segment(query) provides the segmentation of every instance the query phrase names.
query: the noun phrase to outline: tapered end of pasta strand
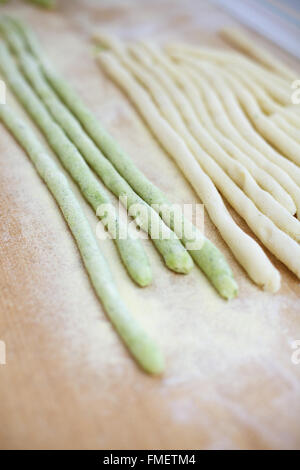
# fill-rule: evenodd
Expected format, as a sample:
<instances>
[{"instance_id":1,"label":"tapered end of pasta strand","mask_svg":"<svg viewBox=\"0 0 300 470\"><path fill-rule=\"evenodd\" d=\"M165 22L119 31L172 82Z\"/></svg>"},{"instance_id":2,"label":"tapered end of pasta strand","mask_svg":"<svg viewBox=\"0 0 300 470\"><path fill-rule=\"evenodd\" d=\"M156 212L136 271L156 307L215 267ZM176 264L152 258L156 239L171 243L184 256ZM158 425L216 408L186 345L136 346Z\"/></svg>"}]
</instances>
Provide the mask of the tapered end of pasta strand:
<instances>
[{"instance_id":1,"label":"tapered end of pasta strand","mask_svg":"<svg viewBox=\"0 0 300 470\"><path fill-rule=\"evenodd\" d=\"M114 308L113 316L109 315L128 350L142 370L153 375L158 375L162 374L165 368L165 362L164 357L160 349L154 340L150 337L136 320L132 316L125 313L122 306L121 308L120 315L115 316L116 312Z\"/></svg>"},{"instance_id":2,"label":"tapered end of pasta strand","mask_svg":"<svg viewBox=\"0 0 300 470\"><path fill-rule=\"evenodd\" d=\"M219 293L223 298L227 300L231 300L236 297L237 297L238 293L238 286L234 278L230 276L226 275L219 278L217 282L216 281L215 286Z\"/></svg>"},{"instance_id":3,"label":"tapered end of pasta strand","mask_svg":"<svg viewBox=\"0 0 300 470\"><path fill-rule=\"evenodd\" d=\"M222 297L227 300L235 298L238 294L238 285L234 278L231 270L225 258L221 252L212 242L207 239L206 238L203 245L200 250L195 250L189 251L198 267L202 270L211 283Z\"/></svg>"},{"instance_id":4,"label":"tapered end of pasta strand","mask_svg":"<svg viewBox=\"0 0 300 470\"><path fill-rule=\"evenodd\" d=\"M281 278L280 273L276 270L272 278L269 282L264 285L263 286L263 290L271 293L275 293L280 289L281 285Z\"/></svg>"},{"instance_id":5,"label":"tapered end of pasta strand","mask_svg":"<svg viewBox=\"0 0 300 470\"><path fill-rule=\"evenodd\" d=\"M122 43L114 36L103 31L96 31L91 35L91 39L96 46L100 47L104 50L118 50L122 52L123 50Z\"/></svg>"},{"instance_id":6,"label":"tapered end of pasta strand","mask_svg":"<svg viewBox=\"0 0 300 470\"><path fill-rule=\"evenodd\" d=\"M126 267L132 279L141 287L146 287L150 285L151 285L153 279L152 270L150 264L148 260L144 259L141 263L137 262L133 263L130 264L126 263Z\"/></svg>"},{"instance_id":7,"label":"tapered end of pasta strand","mask_svg":"<svg viewBox=\"0 0 300 470\"><path fill-rule=\"evenodd\" d=\"M161 351L154 341L149 337L145 335L137 339L136 343L131 344L130 349L131 354L133 355L142 369L146 372L152 375L161 375L165 368L165 361Z\"/></svg>"},{"instance_id":8,"label":"tapered end of pasta strand","mask_svg":"<svg viewBox=\"0 0 300 470\"><path fill-rule=\"evenodd\" d=\"M148 257L142 245L140 240L136 240L131 238L125 239L116 239L116 241L120 255L125 266L129 274L134 281L141 287L146 287L152 283L152 271Z\"/></svg>"},{"instance_id":9,"label":"tapered end of pasta strand","mask_svg":"<svg viewBox=\"0 0 300 470\"><path fill-rule=\"evenodd\" d=\"M164 257L166 264L168 268L175 272L183 274L188 274L192 269L194 264L192 259L186 250L184 248L181 250L174 250L174 252L171 252Z\"/></svg>"},{"instance_id":10,"label":"tapered end of pasta strand","mask_svg":"<svg viewBox=\"0 0 300 470\"><path fill-rule=\"evenodd\" d=\"M142 268L144 269L136 271L135 276L135 282L141 287L146 287L150 285L151 285L153 279L152 272L150 265L146 266Z\"/></svg>"},{"instance_id":11,"label":"tapered end of pasta strand","mask_svg":"<svg viewBox=\"0 0 300 470\"><path fill-rule=\"evenodd\" d=\"M290 80L297 79L297 73L279 60L270 52L266 49L262 47L259 43L254 43L251 36L247 32L240 28L224 28L220 30L220 35L228 42L256 60L260 62L266 68L271 70L278 75Z\"/></svg>"}]
</instances>

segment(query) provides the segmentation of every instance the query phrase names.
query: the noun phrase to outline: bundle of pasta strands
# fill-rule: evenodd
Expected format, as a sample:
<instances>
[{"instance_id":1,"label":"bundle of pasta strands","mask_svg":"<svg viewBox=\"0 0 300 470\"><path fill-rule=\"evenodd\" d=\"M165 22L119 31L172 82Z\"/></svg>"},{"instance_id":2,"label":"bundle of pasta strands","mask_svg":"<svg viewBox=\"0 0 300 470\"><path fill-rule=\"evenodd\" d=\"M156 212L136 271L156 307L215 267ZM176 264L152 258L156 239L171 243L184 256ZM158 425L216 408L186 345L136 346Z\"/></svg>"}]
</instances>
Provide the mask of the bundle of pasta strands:
<instances>
[{"instance_id":1,"label":"bundle of pasta strands","mask_svg":"<svg viewBox=\"0 0 300 470\"><path fill-rule=\"evenodd\" d=\"M87 164L94 168L107 187L116 195L127 194L130 206L138 202L144 204L149 212L153 210L133 190L90 138L68 107L55 92L58 82L60 94L74 97L73 92L66 82L58 80L55 74L53 81L56 87L51 87L45 76L49 77L49 68L47 63L47 74L41 72L41 63L30 48L33 44L25 31L22 35L14 22L4 17L0 22L0 29L4 42L0 41L0 69L10 89L42 133L64 167L79 187L82 195L96 211L99 204L110 204L109 197L100 185ZM134 358L145 371L152 374L160 374L164 368L164 361L161 352L126 309L115 287L108 267L99 250L96 240L66 179L29 127L17 118L14 111L4 105L0 108L0 118L26 152L57 202L74 237L93 286L112 323ZM224 257L215 246L201 235L202 246L193 252L193 257L210 279L222 296L228 299L237 295L237 286ZM141 286L148 284L151 280L151 272L148 261L139 242L133 239L122 239L117 237L115 241L123 262L132 278ZM174 233L174 237L158 240L153 240L156 247L163 257L168 267L177 272L188 272L193 266L192 258ZM99 127L95 119L83 105L78 113L89 129L93 128L98 136ZM102 136L109 148L109 153L118 152L117 144L103 131ZM110 205L115 229L117 233L121 223ZM165 231L173 231L166 226Z\"/></svg>"},{"instance_id":2,"label":"bundle of pasta strands","mask_svg":"<svg viewBox=\"0 0 300 470\"><path fill-rule=\"evenodd\" d=\"M97 119L85 105L77 94L63 78L59 76L40 49L39 43L29 28L20 21L5 17L2 28L5 39L19 59L22 71L51 113L78 147L99 176L103 179L103 172L99 162L99 154L94 155L93 161L90 161L90 154L78 139L77 132L73 122L74 117L79 121L82 127L80 133L84 132L103 153L102 157L112 164L115 177L118 171L118 178L122 179L124 185L127 181L127 191L131 191L136 197L140 196L145 204L153 205L170 229L176 232L179 224L175 226L172 216L172 206L164 194L146 178L144 174L136 167L131 159L121 148L118 144L103 128ZM183 218L182 224L189 226L191 232L195 234L195 238L202 241L201 247L196 249L188 249L188 240L181 233L177 234L182 244L186 246L189 255L204 273L220 294L226 299L235 297L238 291L237 286L229 266L221 252L188 221ZM57 104L48 88L46 88L45 79L61 100L58 113ZM44 77L42 81L32 61L32 57L39 66ZM158 209L162 203L167 210L161 214ZM24 42L31 56L30 60L24 50ZM62 102L68 109L68 114L61 107ZM65 118L59 117L62 111ZM73 115L71 124L70 110ZM14 86L13 78L10 83ZM19 90L15 87L17 95ZM89 150L93 150L90 144Z\"/></svg>"},{"instance_id":3,"label":"bundle of pasta strands","mask_svg":"<svg viewBox=\"0 0 300 470\"><path fill-rule=\"evenodd\" d=\"M97 172L107 187L117 196L126 196L126 208L134 218L132 207L143 202L105 158L101 152L89 138L71 113L59 100L40 72L37 64L27 52L21 39L10 26L9 22L3 21L0 25L2 31L8 43L19 59L21 68L34 89L30 88L14 62L8 50L2 43L0 51L2 62L3 72L16 95L45 135L50 144L70 174L79 185L84 195L93 208L98 212L99 204L104 202L109 211L112 211L108 198L104 196L100 197L102 190L85 162L84 158ZM191 258L175 235L161 220L160 227L163 231L162 237L152 239L155 246L162 256L167 266L174 271L181 273L188 273L193 265ZM123 261L133 279L141 286L147 285L151 280L147 260L138 241L129 237L122 239L118 236L115 240ZM151 229L139 215L139 225L147 231ZM117 226L116 235L124 233L119 220L115 217ZM144 204L146 213L159 219L157 214ZM41 102L35 94L34 90L40 96ZM69 138L62 132L61 128L65 131ZM111 220L115 214L110 214ZM125 198L120 199L123 203Z\"/></svg>"},{"instance_id":4,"label":"bundle of pasta strands","mask_svg":"<svg viewBox=\"0 0 300 470\"><path fill-rule=\"evenodd\" d=\"M234 63L241 61L251 67L254 85L263 93L269 93L263 83L255 79L255 74L263 70L265 77L273 76L274 72L266 69L240 54L200 48L196 46L176 45L161 48L150 43L129 44L125 46L116 38L98 31L92 38L107 51L98 53L98 60L105 71L128 95L158 140L168 153L173 158L202 200L212 220L237 259L254 282L274 291L279 288L279 275L259 245L236 224L227 211L219 192L245 221L265 247L269 250L296 275L300 277L299 221L293 216L296 212L299 218L300 203L298 181L299 176L298 143L273 121L260 106L260 102L232 68ZM279 116L291 126L298 123L296 113L274 97L275 91L267 97L277 110L285 111ZM273 89L284 96L284 77L276 76ZM288 143L286 153L283 152L285 138ZM252 123L259 115L259 122Z\"/></svg>"},{"instance_id":5,"label":"bundle of pasta strands","mask_svg":"<svg viewBox=\"0 0 300 470\"><path fill-rule=\"evenodd\" d=\"M90 280L99 299L103 305L110 320L137 363L147 372L153 374L159 374L163 372L164 366L164 359L158 347L146 333L127 309L121 298L115 285L108 265L99 248L91 227L84 213L65 176L54 162L29 126L25 124L22 119L18 118L16 112L5 104L0 104L0 120L13 135L23 149L25 150L40 176L45 183L57 203L77 245Z\"/></svg>"}]
</instances>

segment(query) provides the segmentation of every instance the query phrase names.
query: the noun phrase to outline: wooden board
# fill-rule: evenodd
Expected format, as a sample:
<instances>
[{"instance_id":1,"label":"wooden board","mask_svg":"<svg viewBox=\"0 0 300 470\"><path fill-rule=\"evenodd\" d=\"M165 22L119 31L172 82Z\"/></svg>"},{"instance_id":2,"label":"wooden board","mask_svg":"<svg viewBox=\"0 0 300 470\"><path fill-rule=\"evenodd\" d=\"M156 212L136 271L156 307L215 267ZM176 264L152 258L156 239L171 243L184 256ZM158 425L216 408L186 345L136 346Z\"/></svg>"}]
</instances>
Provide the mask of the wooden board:
<instances>
[{"instance_id":1,"label":"wooden board","mask_svg":"<svg viewBox=\"0 0 300 470\"><path fill-rule=\"evenodd\" d=\"M133 285L120 264L113 244L109 239L100 243L108 260L121 293L132 312L157 340L166 356L167 368L164 378L154 379L143 374L133 363L108 322L87 278L74 242L49 192L40 180L27 157L4 128L0 126L0 339L6 343L6 365L0 365L0 448L137 449L300 448L299 410L300 366L292 363L292 341L300 339L300 289L298 280L270 255L282 274L282 288L276 296L265 293L252 284L235 261L207 216L205 220L205 233L227 256L240 286L240 296L228 304L220 298L197 268L188 276L175 275L166 269L148 240L145 245L153 266L154 284L145 290ZM109 130L130 154L136 163L174 202L196 203L200 202L177 168L156 142L125 96L101 73L90 53L89 33L93 28L103 26L127 39L150 37L160 39L179 37L208 44L221 44L215 32L221 26L235 23L227 14L204 1L92 2L64 0L58 12L48 13L18 1L0 10L18 13L32 24L50 56ZM94 228L97 222L90 209L81 202ZM234 218L249 232L238 216Z\"/></svg>"}]
</instances>

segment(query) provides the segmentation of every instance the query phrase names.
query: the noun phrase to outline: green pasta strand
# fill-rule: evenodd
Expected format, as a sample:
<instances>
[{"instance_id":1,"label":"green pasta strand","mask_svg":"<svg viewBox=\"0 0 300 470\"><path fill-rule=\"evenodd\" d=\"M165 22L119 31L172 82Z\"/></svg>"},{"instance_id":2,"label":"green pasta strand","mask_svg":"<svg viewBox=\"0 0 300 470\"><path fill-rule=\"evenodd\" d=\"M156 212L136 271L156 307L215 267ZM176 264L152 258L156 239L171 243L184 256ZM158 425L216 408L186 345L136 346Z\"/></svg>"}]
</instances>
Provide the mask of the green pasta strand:
<instances>
[{"instance_id":1,"label":"green pasta strand","mask_svg":"<svg viewBox=\"0 0 300 470\"><path fill-rule=\"evenodd\" d=\"M56 3L56 0L26 0L29 2L45 8L50 8L48 9L55 7ZM8 0L0 0L0 5L8 3Z\"/></svg>"},{"instance_id":2,"label":"green pasta strand","mask_svg":"<svg viewBox=\"0 0 300 470\"><path fill-rule=\"evenodd\" d=\"M125 238L121 238L122 234L126 233L126 229L118 218L115 209L111 203L109 197L103 189L75 146L69 140L61 129L53 120L44 106L37 97L20 73L4 43L0 43L0 69L14 93L32 118L44 134L52 148L58 156L67 170L80 188L82 193L92 207L96 212L100 205L105 204L106 212L102 218L103 223L113 237L125 266L131 277L141 286L145 286L152 282L152 274L148 259L140 241L129 236Z\"/></svg>"},{"instance_id":3,"label":"green pasta strand","mask_svg":"<svg viewBox=\"0 0 300 470\"><path fill-rule=\"evenodd\" d=\"M120 297L112 277L109 267L98 246L90 226L79 204L68 183L67 179L48 155L31 129L20 119L16 117L15 112L6 105L0 105L0 119L11 132L19 143L27 153L35 166L37 171L46 184L59 206L76 242L86 269L96 293L102 303L109 318L122 339L137 362L146 372L153 374L160 374L164 368L164 360L160 351L154 342L149 337L129 312Z\"/></svg>"},{"instance_id":4,"label":"green pasta strand","mask_svg":"<svg viewBox=\"0 0 300 470\"><path fill-rule=\"evenodd\" d=\"M29 1L31 3L35 4L44 8L48 8L50 9L55 7L56 5L56 0L26 0Z\"/></svg>"},{"instance_id":5,"label":"green pasta strand","mask_svg":"<svg viewBox=\"0 0 300 470\"><path fill-rule=\"evenodd\" d=\"M139 196L150 205L155 204L156 208L162 205L172 207L163 192L147 179L145 175L137 168L131 158L124 152L116 141L105 130L94 115L81 100L78 95L65 80L58 75L50 63L46 58L40 47L39 43L30 29L22 22L16 19L10 19L12 26L18 31L25 41L28 49L40 63L43 73L53 88L72 112L78 119L89 135L122 176L126 180ZM219 293L226 299L230 299L236 296L238 292L238 288L233 276L232 272L224 256L212 242L205 238L201 249L195 250L189 250L189 252L195 262L206 275ZM176 228L172 215L168 214L164 221L176 234ZM187 245L188 241L182 236L183 243ZM199 232L194 226L195 233Z\"/></svg>"},{"instance_id":6,"label":"green pasta strand","mask_svg":"<svg viewBox=\"0 0 300 470\"><path fill-rule=\"evenodd\" d=\"M50 9L56 6L56 0L26 0L29 2L38 5L36 6L41 6L41 7ZM0 0L0 5L8 3L8 0Z\"/></svg>"}]
</instances>

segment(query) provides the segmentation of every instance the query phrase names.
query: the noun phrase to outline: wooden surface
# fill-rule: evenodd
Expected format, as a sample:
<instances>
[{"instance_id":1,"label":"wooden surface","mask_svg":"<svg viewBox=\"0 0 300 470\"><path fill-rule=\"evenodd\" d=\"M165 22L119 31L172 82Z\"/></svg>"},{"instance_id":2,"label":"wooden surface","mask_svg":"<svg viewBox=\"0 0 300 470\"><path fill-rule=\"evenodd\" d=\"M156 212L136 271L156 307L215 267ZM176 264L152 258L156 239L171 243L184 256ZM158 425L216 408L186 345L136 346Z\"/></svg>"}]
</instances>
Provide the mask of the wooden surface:
<instances>
[{"instance_id":1,"label":"wooden surface","mask_svg":"<svg viewBox=\"0 0 300 470\"><path fill-rule=\"evenodd\" d=\"M41 182L29 160L5 129L0 126L0 339L6 343L7 363L0 366L0 445L2 449L16 448L129 449L300 448L299 400L300 382L300 366L291 362L292 342L300 338L299 281L271 256L282 275L282 288L276 296L265 293L252 284L235 261L206 215L205 232L226 255L240 286L240 296L229 304L219 298L198 269L187 276L175 275L166 269L148 240L144 242L153 266L154 282L150 288L140 289L133 285L120 264L112 242L108 240L101 243L121 293L132 312L157 340L166 356L167 369L163 378L153 379L140 372L119 342L91 288L72 238L48 190ZM221 43L214 32L221 26L232 24L233 20L220 10L204 1L120 2L79 2L63 0L60 12L48 13L16 1L0 10L17 12L34 26L51 58L150 179L166 192L171 201L191 203L200 202L177 168L154 140L141 119L123 94L101 73L90 54L89 32L97 26L103 26L127 39L146 37L161 39L178 37L213 44ZM94 228L97 222L90 209L81 202Z\"/></svg>"}]
</instances>

